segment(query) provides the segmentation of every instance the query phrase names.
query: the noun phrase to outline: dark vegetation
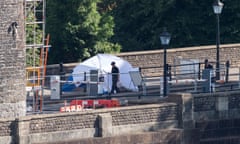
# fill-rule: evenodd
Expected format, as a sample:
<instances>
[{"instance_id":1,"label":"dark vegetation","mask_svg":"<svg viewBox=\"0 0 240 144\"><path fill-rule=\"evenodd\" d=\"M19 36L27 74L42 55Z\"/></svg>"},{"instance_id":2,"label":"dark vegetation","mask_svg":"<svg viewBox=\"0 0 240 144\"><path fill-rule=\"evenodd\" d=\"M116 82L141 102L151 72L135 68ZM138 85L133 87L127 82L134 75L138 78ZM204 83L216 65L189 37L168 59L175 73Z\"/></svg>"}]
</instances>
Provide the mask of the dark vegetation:
<instances>
[{"instance_id":1,"label":"dark vegetation","mask_svg":"<svg viewBox=\"0 0 240 144\"><path fill-rule=\"evenodd\" d=\"M133 51L153 50L162 48L160 43L159 36L163 29L163 27L167 27L172 36L170 47L181 47L207 45L214 45L216 42L216 16L213 11L212 5L214 1L192 0L77 0L49 0L47 3L47 31L51 36L51 42L52 47L50 51L49 64L63 62L65 63L81 61L98 53L113 53ZM240 39L239 19L240 17L240 0L221 0L224 4L223 10L220 16L220 38L221 44L234 43L238 43Z\"/></svg>"}]
</instances>

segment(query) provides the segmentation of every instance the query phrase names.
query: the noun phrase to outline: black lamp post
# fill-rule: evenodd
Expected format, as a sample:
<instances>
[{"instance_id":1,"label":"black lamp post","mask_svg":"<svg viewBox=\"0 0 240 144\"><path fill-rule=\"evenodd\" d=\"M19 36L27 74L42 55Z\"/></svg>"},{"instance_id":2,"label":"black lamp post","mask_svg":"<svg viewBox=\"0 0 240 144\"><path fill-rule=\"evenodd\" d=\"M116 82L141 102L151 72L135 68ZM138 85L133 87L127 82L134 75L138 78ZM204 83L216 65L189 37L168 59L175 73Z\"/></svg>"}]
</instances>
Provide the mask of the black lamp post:
<instances>
[{"instance_id":1,"label":"black lamp post","mask_svg":"<svg viewBox=\"0 0 240 144\"><path fill-rule=\"evenodd\" d=\"M220 78L220 62L219 53L220 37L220 32L219 17L220 13L221 15L222 9L224 4L221 2L219 1L221 0L216 0L213 4L213 8L215 15L216 13L217 23L217 27L216 42L216 80L219 80Z\"/></svg>"},{"instance_id":2,"label":"black lamp post","mask_svg":"<svg viewBox=\"0 0 240 144\"><path fill-rule=\"evenodd\" d=\"M160 34L160 39L161 43L164 47L164 72L163 77L164 77L163 81L164 79L163 84L163 95L164 97L167 96L167 68L168 70L167 65L167 50L166 50L168 45L169 45L171 37L170 32L169 34L165 28L163 32L163 33Z\"/></svg>"}]
</instances>

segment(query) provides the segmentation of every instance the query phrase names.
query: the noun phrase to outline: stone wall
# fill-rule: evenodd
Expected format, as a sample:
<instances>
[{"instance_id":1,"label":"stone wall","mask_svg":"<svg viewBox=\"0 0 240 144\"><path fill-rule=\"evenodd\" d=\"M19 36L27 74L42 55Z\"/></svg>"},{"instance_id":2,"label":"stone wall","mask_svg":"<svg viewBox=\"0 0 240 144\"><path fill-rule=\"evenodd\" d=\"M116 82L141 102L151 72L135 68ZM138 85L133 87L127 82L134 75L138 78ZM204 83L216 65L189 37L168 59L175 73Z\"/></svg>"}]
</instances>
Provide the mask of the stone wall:
<instances>
[{"instance_id":1,"label":"stone wall","mask_svg":"<svg viewBox=\"0 0 240 144\"><path fill-rule=\"evenodd\" d=\"M144 75L148 76L153 76L162 74L163 58L163 50L156 50L152 51L147 51L131 52L116 54L116 56L118 56L126 60L130 63L135 67L139 67L142 68L142 71ZM211 46L206 46L192 47L168 49L167 52L167 62L172 65L177 64L179 64L179 59L197 59L200 61L199 62L203 63L205 59L209 59L209 61L215 63L216 57L216 46L214 45L209 45ZM226 61L229 60L231 65L231 67L240 67L240 59L239 61L240 53L240 44L227 44L225 45L221 45L220 50L220 58L221 64L225 64ZM55 65L51 65L47 67L47 74L50 75L58 75L59 73L59 65L57 64ZM73 63L71 64L64 64L64 71L67 73L71 73L73 68L79 63Z\"/></svg>"},{"instance_id":2,"label":"stone wall","mask_svg":"<svg viewBox=\"0 0 240 144\"><path fill-rule=\"evenodd\" d=\"M160 130L156 132L140 133L136 133L129 135L124 135L112 137L96 138L87 139L83 139L61 142L53 142L43 143L46 144L77 144L75 143L82 144L126 144L180 144L183 139L184 133L184 131L180 129L173 129L169 130ZM198 144L197 142L193 144ZM193 134L196 135L197 133Z\"/></svg>"},{"instance_id":3,"label":"stone wall","mask_svg":"<svg viewBox=\"0 0 240 144\"><path fill-rule=\"evenodd\" d=\"M188 122L204 121L220 119L240 119L240 107L238 102L239 98L240 91L230 91L226 92L205 93L197 94L192 94L188 93L182 94L170 94L169 99L168 97L169 102L175 102L179 104L180 104L181 109L183 110L181 114L182 116L182 127L188 126L194 127L194 125L190 125ZM186 125L183 124L186 122Z\"/></svg>"},{"instance_id":4,"label":"stone wall","mask_svg":"<svg viewBox=\"0 0 240 144\"><path fill-rule=\"evenodd\" d=\"M210 45L208 46L189 47L181 48L175 48L173 49L171 48L167 50L167 61L169 64L173 64L175 59L177 58L190 59L198 59L201 61L199 62L204 62L205 59L209 59L209 61L216 61L216 46L214 45ZM158 67L163 65L163 50L153 50L155 51L150 51L130 52L117 54L117 56L121 57L130 62L133 66L140 67ZM223 63L230 59L232 66L240 66L240 59L239 61L240 53L240 44L226 44L220 46L220 61Z\"/></svg>"},{"instance_id":5,"label":"stone wall","mask_svg":"<svg viewBox=\"0 0 240 144\"><path fill-rule=\"evenodd\" d=\"M16 143L16 136L17 128L17 124L15 119L0 119L0 142L1 144L5 144Z\"/></svg>"},{"instance_id":6,"label":"stone wall","mask_svg":"<svg viewBox=\"0 0 240 144\"><path fill-rule=\"evenodd\" d=\"M140 135L147 139L143 140L151 143L157 139L162 142L169 138L168 136L176 135L174 142L165 142L168 144L177 143L192 144L207 144L209 143L214 144L219 142L219 139L223 139L227 143L233 141L240 142L240 124L240 114L239 97L240 91L235 91L233 92L219 92L207 94L173 93L168 95L167 102L159 104L143 105L133 106L114 108L89 110L78 112L51 114L34 115L21 117L17 119L5 119L0 120L0 143L10 143L17 142L21 144L36 143L59 143L63 141L76 142L76 141L84 143L103 142L109 144L114 140L119 141L118 137L123 137L127 135L128 143L141 141ZM169 133L166 137L151 137L153 136L166 134Z\"/></svg>"},{"instance_id":7,"label":"stone wall","mask_svg":"<svg viewBox=\"0 0 240 144\"><path fill-rule=\"evenodd\" d=\"M25 115L26 108L25 79L25 45L24 20L24 16L23 11L24 13L23 2L25 0L0 0L0 15L1 19L0 24L0 109L1 113L0 114L0 118L17 117ZM15 27L16 22L18 24L16 31Z\"/></svg>"},{"instance_id":8,"label":"stone wall","mask_svg":"<svg viewBox=\"0 0 240 144\"><path fill-rule=\"evenodd\" d=\"M134 133L154 131L166 128L178 128L178 108L176 104L170 103L165 104L161 104L138 106L133 106L117 108L105 109L89 110L80 112L64 113L44 115L35 115L22 117L15 120L6 120L0 121L0 128L2 129L0 132L0 143L12 143L8 141L10 140L17 141L21 144L35 143L58 142L69 140L73 140L81 138L108 137L112 137L121 135Z\"/></svg>"},{"instance_id":9,"label":"stone wall","mask_svg":"<svg viewBox=\"0 0 240 144\"><path fill-rule=\"evenodd\" d=\"M221 143L236 144L240 143L240 114L239 97L240 91L229 91L227 92L206 93L196 94L171 94L168 100L171 102L175 102L179 104L180 109L179 126L185 129L199 129L199 138L201 144L216 144Z\"/></svg>"},{"instance_id":10,"label":"stone wall","mask_svg":"<svg viewBox=\"0 0 240 144\"><path fill-rule=\"evenodd\" d=\"M134 66L143 68L142 71L144 75L149 76L153 76L157 75L162 74L163 66L163 50L156 50L152 51L132 52L125 53L121 53L117 55L128 61ZM208 46L188 47L182 48L168 49L167 52L167 63L171 65L180 65L179 60L182 59L196 59L200 61L198 62L204 63L204 60L207 59L215 65L216 57L216 47L215 45L212 45ZM221 45L220 50L220 64L226 65L225 64L227 60L229 60L231 65L231 67L240 67L240 59L239 61L240 53L240 44L227 44L225 45Z\"/></svg>"}]
</instances>

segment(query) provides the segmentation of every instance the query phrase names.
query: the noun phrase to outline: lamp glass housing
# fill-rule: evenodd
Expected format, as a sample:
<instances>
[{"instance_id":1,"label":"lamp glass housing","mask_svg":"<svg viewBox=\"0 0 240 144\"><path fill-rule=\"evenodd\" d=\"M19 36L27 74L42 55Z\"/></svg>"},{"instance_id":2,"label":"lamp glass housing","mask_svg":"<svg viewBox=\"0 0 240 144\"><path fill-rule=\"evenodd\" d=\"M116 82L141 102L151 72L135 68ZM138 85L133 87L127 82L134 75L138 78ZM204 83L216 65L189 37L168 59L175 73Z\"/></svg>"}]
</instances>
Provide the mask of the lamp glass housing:
<instances>
[{"instance_id":1,"label":"lamp glass housing","mask_svg":"<svg viewBox=\"0 0 240 144\"><path fill-rule=\"evenodd\" d=\"M160 36L160 40L162 45L169 45L171 37L170 33L169 33L165 30Z\"/></svg>"},{"instance_id":2,"label":"lamp glass housing","mask_svg":"<svg viewBox=\"0 0 240 144\"><path fill-rule=\"evenodd\" d=\"M213 10L215 14L221 14L224 4L221 2L219 1L221 0L216 0L213 4Z\"/></svg>"}]
</instances>

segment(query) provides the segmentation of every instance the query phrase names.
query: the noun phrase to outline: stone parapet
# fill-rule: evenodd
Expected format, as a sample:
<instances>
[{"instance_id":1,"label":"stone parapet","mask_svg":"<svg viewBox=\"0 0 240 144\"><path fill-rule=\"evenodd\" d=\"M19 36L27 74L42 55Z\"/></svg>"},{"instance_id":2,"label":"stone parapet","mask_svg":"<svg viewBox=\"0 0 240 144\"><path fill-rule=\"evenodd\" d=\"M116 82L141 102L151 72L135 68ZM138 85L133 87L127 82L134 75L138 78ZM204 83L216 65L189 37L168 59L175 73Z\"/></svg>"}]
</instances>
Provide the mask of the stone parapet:
<instances>
[{"instance_id":1,"label":"stone parapet","mask_svg":"<svg viewBox=\"0 0 240 144\"><path fill-rule=\"evenodd\" d=\"M151 50L149 51L125 52L117 54L116 55L126 60L135 67L139 67L142 68L142 73L147 76L157 76L162 75L163 67L163 50ZM179 64L179 60L182 59L195 59L199 60L199 62L203 63L205 59L209 59L210 63L216 61L216 46L214 45L210 45L208 46L187 47L183 48L171 48L167 50L167 63L172 65L177 64ZM239 61L240 53L240 44L226 44L220 46L220 58L221 64L225 64L225 63L228 59L230 62L230 67L240 67L240 59ZM47 68L47 75L54 75L59 74L59 64L54 64L56 65L49 65ZM71 73L73 69L78 63L73 63L69 64L63 64L65 73Z\"/></svg>"},{"instance_id":2,"label":"stone parapet","mask_svg":"<svg viewBox=\"0 0 240 144\"><path fill-rule=\"evenodd\" d=\"M167 128L178 128L177 118L177 105L173 103L166 103L164 104L142 105L138 106L122 107L117 108L101 109L83 111L81 112L63 113L43 115L36 115L21 117L15 120L6 121L2 121L0 125L2 129L0 138L5 137L11 137L13 140L18 141L19 144L38 143L53 142L58 142L66 140L70 140L82 138L104 137L108 137L134 133L141 132L158 131Z\"/></svg>"},{"instance_id":3,"label":"stone parapet","mask_svg":"<svg viewBox=\"0 0 240 144\"><path fill-rule=\"evenodd\" d=\"M168 102L157 104L150 104L124 107L88 110L79 112L48 114L26 116L13 119L0 120L0 142L5 143L10 143L17 142L21 144L36 143L59 143L62 141L73 141L77 139L80 141L88 139L92 141L97 137L105 143L115 141L115 137L126 135L132 138L126 143L135 142L133 134L144 133L145 138L152 133L167 130L158 137L159 143L160 143L169 138L168 132L172 133L176 129L180 130L179 136L181 143L188 144L196 144L202 141L208 142L208 136L212 131L216 132L219 137L217 138L222 138L221 132L227 130L229 137L232 135L240 136L234 132L240 130L239 123L240 115L239 117L240 109L237 97L240 93L240 91L235 91L233 92L222 92L197 94L183 93L172 93L167 97ZM146 139L150 143L155 141L155 139ZM136 143L144 139L136 138ZM227 142L231 139L225 136ZM213 137L217 140L216 136L209 136L209 138ZM219 128L220 133L215 128ZM202 136L206 134L206 138Z\"/></svg>"},{"instance_id":4,"label":"stone parapet","mask_svg":"<svg viewBox=\"0 0 240 144\"><path fill-rule=\"evenodd\" d=\"M177 129L172 129L170 130L163 130L155 132L144 133L142 132L134 133L130 135L124 135L112 137L95 138L87 139L79 139L66 142L59 142L57 143L51 142L43 143L46 144L77 144L75 143L84 144L103 144L101 143L108 144L180 144L183 138L184 133L183 130ZM194 144L192 143L183 143L186 144ZM199 143L194 143L197 144Z\"/></svg>"},{"instance_id":5,"label":"stone parapet","mask_svg":"<svg viewBox=\"0 0 240 144\"><path fill-rule=\"evenodd\" d=\"M178 104L180 108L179 109L179 124L183 129L187 128L187 129L196 127L194 126L195 122L204 121L216 120L221 119L239 119L240 117L239 112L240 106L239 108L238 97L237 95L240 93L240 91L232 91L234 92L228 91L230 92L220 92L210 93L192 94L188 93L184 94L184 93L180 94L176 93L177 94L170 94L168 100L170 102L174 102Z\"/></svg>"},{"instance_id":6,"label":"stone parapet","mask_svg":"<svg viewBox=\"0 0 240 144\"><path fill-rule=\"evenodd\" d=\"M216 59L216 45L210 45L208 46L199 46L193 47L175 48L171 48L167 50L167 63L173 64L175 59L180 57L184 59L199 59L203 63L205 59L209 59L209 61L215 61ZM117 56L121 57L128 61L133 65L137 67L159 66L163 65L163 50L153 50L151 51L130 52L129 52L117 54ZM220 46L220 57L222 62L229 60L233 66L240 66L240 65L237 64L240 62L238 58L239 57L240 49L240 44L225 44Z\"/></svg>"}]
</instances>

